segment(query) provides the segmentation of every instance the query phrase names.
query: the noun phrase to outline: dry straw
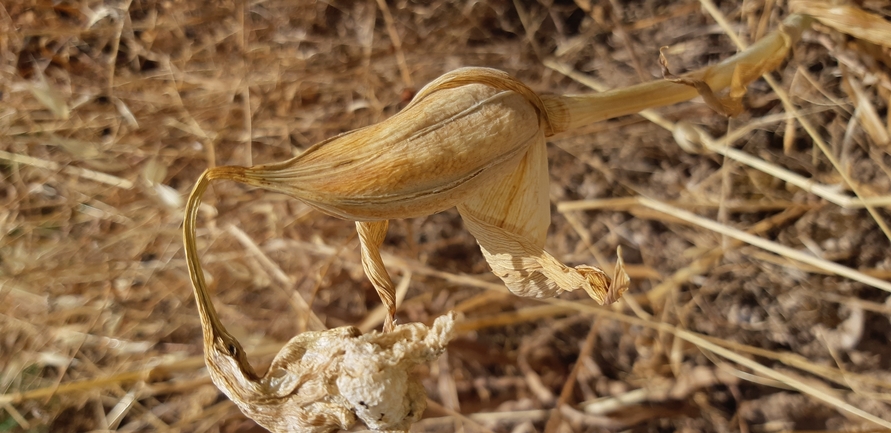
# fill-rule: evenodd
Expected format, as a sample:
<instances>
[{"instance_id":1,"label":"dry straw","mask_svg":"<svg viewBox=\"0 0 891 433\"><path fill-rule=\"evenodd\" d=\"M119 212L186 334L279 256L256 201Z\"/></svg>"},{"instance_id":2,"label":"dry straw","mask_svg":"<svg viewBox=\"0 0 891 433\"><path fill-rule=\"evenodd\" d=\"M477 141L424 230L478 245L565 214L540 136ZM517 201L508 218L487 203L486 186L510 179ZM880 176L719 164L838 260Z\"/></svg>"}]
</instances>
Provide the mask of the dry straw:
<instances>
[{"instance_id":1,"label":"dry straw","mask_svg":"<svg viewBox=\"0 0 891 433\"><path fill-rule=\"evenodd\" d=\"M504 72L483 68L463 68L446 74L424 87L403 111L383 122L322 141L295 158L278 163L248 167L224 166L205 170L187 201L184 228L186 255L204 333L205 358L213 380L246 414L273 431L325 431L349 427L357 417L376 430L404 430L420 415L425 399L422 387L405 377L408 366L435 358L451 337L452 321L443 319L429 329L420 325L395 326L396 293L379 251L390 219L426 216L456 206L493 271L515 295L541 298L581 289L600 304L614 303L629 286L620 251L612 277L592 266L568 267L543 249L550 220L546 150L546 137L591 123L701 96L711 106L727 115L737 112L746 85L780 64L811 19L793 14L782 27L748 49L719 64L675 78L662 60L666 79L601 94L542 96ZM231 180L292 196L327 214L356 221L364 270L388 310L383 333L360 334L354 327L302 334L287 343L264 376L254 372L241 346L217 318L201 271L195 238L198 207L210 180ZM370 370L349 370L356 361L350 354L359 354L375 367ZM374 389L377 396L349 397L354 389ZM355 383L341 383L346 376L355 379Z\"/></svg>"}]
</instances>

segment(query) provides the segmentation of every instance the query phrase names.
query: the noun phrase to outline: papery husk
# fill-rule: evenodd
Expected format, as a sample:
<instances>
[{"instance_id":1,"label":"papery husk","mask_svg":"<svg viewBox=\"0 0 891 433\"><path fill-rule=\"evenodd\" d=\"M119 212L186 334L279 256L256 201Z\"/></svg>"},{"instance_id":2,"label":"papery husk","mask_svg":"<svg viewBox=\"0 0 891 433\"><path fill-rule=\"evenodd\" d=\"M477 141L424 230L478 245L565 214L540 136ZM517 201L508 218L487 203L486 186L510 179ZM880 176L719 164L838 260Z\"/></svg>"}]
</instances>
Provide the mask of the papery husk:
<instances>
[{"instance_id":1,"label":"papery husk","mask_svg":"<svg viewBox=\"0 0 891 433\"><path fill-rule=\"evenodd\" d=\"M222 177L293 196L328 214L357 221L369 221L426 216L456 206L472 191L511 171L534 140L549 127L539 97L524 85L503 72L485 68L463 68L446 74L424 87L405 109L383 122L340 135L315 145L302 154L285 162L251 167L220 167L213 170L226 173Z\"/></svg>"},{"instance_id":2,"label":"papery husk","mask_svg":"<svg viewBox=\"0 0 891 433\"><path fill-rule=\"evenodd\" d=\"M619 256L613 277L591 266L567 267L543 249L550 218L547 191L548 182L545 137L605 119L702 96L720 111L731 115L740 109L746 85L779 65L812 19L803 15L788 16L782 27L733 57L701 70L666 80L656 81L600 94L541 96L504 72L486 68L462 68L446 74L424 87L404 110L381 123L333 137L284 162L250 167L217 167L208 170L199 183L215 179L227 179L291 195L328 214L357 221L364 269L390 313L384 329L392 329L395 309L394 286L378 253L389 219L425 216L457 206L468 229L476 238L490 266L512 292L522 296L545 297L580 288L603 305L616 301L628 287L629 280ZM191 267L201 270L194 253L186 255ZM190 206L197 206L198 199L190 197L187 214ZM193 196L202 192L206 185L196 187ZM185 238L194 240L194 226ZM730 87L725 98L716 93Z\"/></svg>"},{"instance_id":3,"label":"papery husk","mask_svg":"<svg viewBox=\"0 0 891 433\"><path fill-rule=\"evenodd\" d=\"M503 72L486 68L463 68L446 74L424 87L404 110L384 122L334 137L285 162L251 167L218 167L207 170L206 179L228 179L293 196L326 213L357 221L364 270L390 313L383 329L392 329L395 310L395 290L378 251L384 239L389 219L424 216L458 206L471 233L476 237L491 267L513 293L523 296L545 297L581 288L601 303L616 301L627 286L627 276L619 265L618 282L626 282L622 287L609 287L611 279L598 268L583 266L573 269L561 263L542 249L550 221L547 158L544 138L555 131L553 124L566 124L563 111L549 112L538 94Z\"/></svg>"},{"instance_id":4,"label":"papery husk","mask_svg":"<svg viewBox=\"0 0 891 433\"><path fill-rule=\"evenodd\" d=\"M457 206L466 226L476 239L494 274L501 278L510 291L519 296L540 298L557 296L564 291L583 289L601 305L615 302L627 289L630 281L619 257L613 280L600 269L584 265L573 268L566 266L543 249L550 220L550 207L548 197L548 171L544 136L540 136L530 148L513 173L500 179L487 188L479 190Z\"/></svg>"}]
</instances>

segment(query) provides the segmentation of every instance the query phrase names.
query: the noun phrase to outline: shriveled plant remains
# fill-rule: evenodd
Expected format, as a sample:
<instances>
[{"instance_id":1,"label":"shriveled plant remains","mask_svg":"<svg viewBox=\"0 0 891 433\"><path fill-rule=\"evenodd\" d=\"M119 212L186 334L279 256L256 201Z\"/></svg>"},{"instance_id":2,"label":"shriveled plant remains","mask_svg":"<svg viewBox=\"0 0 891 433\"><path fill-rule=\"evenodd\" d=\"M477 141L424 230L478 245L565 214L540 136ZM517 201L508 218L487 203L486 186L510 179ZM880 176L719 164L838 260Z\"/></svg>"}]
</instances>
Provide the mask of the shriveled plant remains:
<instances>
[{"instance_id":1,"label":"shriveled plant remains","mask_svg":"<svg viewBox=\"0 0 891 433\"><path fill-rule=\"evenodd\" d=\"M242 411L272 430L325 431L342 427L426 431L657 431L891 430L888 335L891 301L889 136L891 88L891 3L883 0L692 1L305 1L19 0L0 4L0 314L0 431L262 431ZM234 182L202 181L214 189L187 227L194 232L189 260L181 254L182 214L190 188L208 166L244 165L210 172L218 177L258 170L255 164L280 163L289 179L309 160L366 133L384 138L348 154L360 158L343 182L370 190L352 175L382 170L368 182L392 181L386 161L412 134L403 130L439 113L416 110L462 94L481 110L502 110L531 123L505 130L454 108L434 133L446 138L403 160L426 166L433 183L461 160L414 160L462 147L450 135L481 132L474 155L500 155L502 139L545 136L552 220L544 245L553 258L569 265L598 264L612 278L618 245L634 287L608 308L579 291L544 300L514 297L494 275L470 232L475 220L452 209L432 216L391 222L382 247L383 219L332 219L307 205L310 191L296 191L299 199ZM542 149L530 139L512 163L473 159L486 183L468 180L455 208L504 186ZM560 287L541 271L540 243L499 269L514 287ZM399 321L392 332L372 333L388 316L363 269L361 253L385 290L392 275ZM410 103L417 90L449 71L464 65L483 65L510 72L462 70ZM200 315L195 316L188 266L208 280L196 288ZM702 99L592 124L604 119L698 96ZM297 160L283 163L325 139L389 119L380 124L332 139ZM424 187L445 198L446 190L406 181L403 198ZM319 201L335 210L347 202L327 189ZM268 182L318 188L318 181L281 179ZM337 176L338 168L317 158L315 168ZM744 84L773 65L780 66L748 87ZM795 43L808 18L815 26ZM455 324L436 315L454 310ZM504 90L503 81L526 84ZM573 113L570 125L555 124Z\"/></svg>"},{"instance_id":2,"label":"shriveled plant remains","mask_svg":"<svg viewBox=\"0 0 891 433\"><path fill-rule=\"evenodd\" d=\"M745 85L779 65L810 20L795 14L778 30L743 52L715 66L680 77L673 76L662 59L666 79L601 94L556 96L540 95L504 72L483 68L463 68L446 74L424 87L404 110L384 122L330 138L287 161L250 167L225 166L207 169L200 177L186 205L184 237L188 265L202 322L206 360L213 380L249 416L273 431L325 431L348 427L357 416L374 430L404 430L421 414L425 395L418 383L407 379L407 367L436 357L448 342L452 321L437 321L431 331L419 325L394 325L395 290L379 253L390 219L426 216L455 206L479 244L491 269L515 295L541 298L581 289L602 305L616 302L630 285L619 250L613 276L594 266L568 267L543 249L550 220L546 148L546 137L590 123L702 96L709 105L728 115L738 113ZM229 334L215 315L200 266L195 241L197 212L202 194L213 179L227 179L287 194L329 215L355 220L361 244L362 266L388 311L383 334L360 335L350 327L298 335L283 348L265 375L255 373L238 341ZM364 370L354 361L360 353L376 367ZM377 394L357 399L349 393L359 389ZM727 97L715 93L729 87Z\"/></svg>"}]
</instances>

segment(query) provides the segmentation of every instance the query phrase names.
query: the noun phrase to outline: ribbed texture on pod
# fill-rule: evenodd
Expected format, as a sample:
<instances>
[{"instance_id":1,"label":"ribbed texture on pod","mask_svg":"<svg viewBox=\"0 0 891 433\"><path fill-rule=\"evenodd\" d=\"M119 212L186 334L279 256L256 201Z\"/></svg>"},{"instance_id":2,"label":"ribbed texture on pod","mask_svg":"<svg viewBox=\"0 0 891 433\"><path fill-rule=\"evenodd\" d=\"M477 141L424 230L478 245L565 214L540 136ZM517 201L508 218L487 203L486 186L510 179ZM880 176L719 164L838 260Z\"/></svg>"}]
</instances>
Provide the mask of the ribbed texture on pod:
<instances>
[{"instance_id":1,"label":"ribbed texture on pod","mask_svg":"<svg viewBox=\"0 0 891 433\"><path fill-rule=\"evenodd\" d=\"M220 169L229 170L232 179L252 185L289 194L329 214L352 220L377 220L425 216L456 206L474 190L511 171L529 147L549 126L540 99L524 85L499 71L480 68L463 68L444 75L421 90L411 104L399 113L380 123L340 135L315 145L302 154L285 162L246 168L233 167Z\"/></svg>"}]
</instances>

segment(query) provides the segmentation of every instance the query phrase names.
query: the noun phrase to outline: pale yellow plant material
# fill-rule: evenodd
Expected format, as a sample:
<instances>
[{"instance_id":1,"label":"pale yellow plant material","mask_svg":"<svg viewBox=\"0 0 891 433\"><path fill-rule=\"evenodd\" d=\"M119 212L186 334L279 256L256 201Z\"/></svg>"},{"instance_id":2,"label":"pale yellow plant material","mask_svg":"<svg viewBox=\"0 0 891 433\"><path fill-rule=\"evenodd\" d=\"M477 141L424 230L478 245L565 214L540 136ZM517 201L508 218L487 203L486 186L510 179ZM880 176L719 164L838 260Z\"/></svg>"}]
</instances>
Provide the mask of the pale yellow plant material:
<instances>
[{"instance_id":1,"label":"pale yellow plant material","mask_svg":"<svg viewBox=\"0 0 891 433\"><path fill-rule=\"evenodd\" d=\"M419 323L395 325L392 331L384 333L373 332L363 335L355 327L343 327L322 331L305 332L291 339L277 354L265 374L259 375L247 360L246 354L240 343L222 325L204 286L199 286L196 292L199 313L202 325L205 360L212 380L247 416L274 433L321 433L350 428L358 419L375 431L407 431L410 425L421 417L426 407L426 394L420 381L409 372L416 365L434 360L442 353L454 335L454 314L438 317L431 328Z\"/></svg>"},{"instance_id":2,"label":"pale yellow plant material","mask_svg":"<svg viewBox=\"0 0 891 433\"><path fill-rule=\"evenodd\" d=\"M795 12L811 16L823 24L835 30L880 46L891 48L891 23L879 15L867 12L852 2L845 4L833 1L793 0L790 4L790 8Z\"/></svg>"},{"instance_id":3,"label":"pale yellow plant material","mask_svg":"<svg viewBox=\"0 0 891 433\"><path fill-rule=\"evenodd\" d=\"M57 118L65 120L69 119L71 110L62 94L60 90L49 82L43 72L40 68L36 68L37 81L28 84L28 88L37 100L54 114Z\"/></svg>"},{"instance_id":4,"label":"pale yellow plant material","mask_svg":"<svg viewBox=\"0 0 891 433\"><path fill-rule=\"evenodd\" d=\"M668 47L664 46L660 48L659 61L663 78L668 81L693 87L699 94L707 105L715 111L728 117L733 117L743 112L744 108L742 102L742 98L745 93L745 89L740 81L740 68L735 69L732 77L730 90L727 96L719 96L712 90L704 79L695 77L677 77L671 73L664 52Z\"/></svg>"},{"instance_id":5,"label":"pale yellow plant material","mask_svg":"<svg viewBox=\"0 0 891 433\"><path fill-rule=\"evenodd\" d=\"M692 87L697 91L707 105L715 111L728 117L733 117L743 112L744 108L742 100L746 92L746 86L765 73L771 71L780 65L785 59L792 44L792 39L786 32L777 32L783 44L780 48L763 57L759 58L754 62L740 62L734 65L732 72L729 89L727 95L718 95L708 84L710 69L706 69L701 72L678 77L672 74L669 69L668 62L664 55L664 51L667 47L660 47L659 60L664 80Z\"/></svg>"},{"instance_id":6,"label":"pale yellow plant material","mask_svg":"<svg viewBox=\"0 0 891 433\"><path fill-rule=\"evenodd\" d=\"M347 427L356 416L377 430L403 430L420 414L423 389L403 376L394 383L385 372L433 359L449 340L451 324L437 322L431 332L420 325L395 326L395 290L379 251L390 219L425 216L456 206L470 232L475 236L491 269L513 293L521 296L549 297L580 288L601 304L615 303L630 285L620 252L612 276L593 266L568 267L543 249L550 220L546 137L601 120L690 99L699 94L712 95L730 86L729 98L740 99L747 84L779 65L810 20L794 15L786 20L786 26L726 61L671 81L661 80L601 94L539 96L527 86L503 72L485 68L464 68L445 74L424 87L404 110L383 122L327 139L292 159L278 163L248 167L224 166L205 170L187 201L184 228L186 258L202 322L206 361L214 381L249 416L274 431L323 431ZM357 221L363 268L389 311L383 334L360 335L352 328L302 334L287 344L264 376L254 373L240 345L219 322L207 291L195 240L198 205L211 179L227 179L290 195L327 214ZM349 364L347 354L361 352L364 363ZM353 379L325 379L327 372L336 370ZM350 395L347 388L367 393ZM335 346L340 352L323 352Z\"/></svg>"},{"instance_id":7,"label":"pale yellow plant material","mask_svg":"<svg viewBox=\"0 0 891 433\"><path fill-rule=\"evenodd\" d=\"M423 88L404 110L384 122L334 137L314 146L293 159L279 163L249 167L219 167L208 169L198 184L214 179L228 179L291 195L328 214L358 221L363 267L390 313L383 329L392 329L395 310L394 286L380 258L379 248L385 236L388 219L424 216L457 206L469 230L477 239L490 266L512 292L522 296L547 297L581 288L601 304L615 302L628 287L628 278L620 260L613 278L592 266L567 267L543 250L550 217L545 137L561 131L558 125L567 125L570 111L561 108L554 98L549 109L531 89L501 71L483 68L464 68L446 74ZM204 187L200 185L193 191L189 206L196 206ZM187 250L194 241L194 232L185 232ZM197 259L190 256L190 266L199 267Z\"/></svg>"}]
</instances>

